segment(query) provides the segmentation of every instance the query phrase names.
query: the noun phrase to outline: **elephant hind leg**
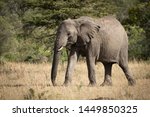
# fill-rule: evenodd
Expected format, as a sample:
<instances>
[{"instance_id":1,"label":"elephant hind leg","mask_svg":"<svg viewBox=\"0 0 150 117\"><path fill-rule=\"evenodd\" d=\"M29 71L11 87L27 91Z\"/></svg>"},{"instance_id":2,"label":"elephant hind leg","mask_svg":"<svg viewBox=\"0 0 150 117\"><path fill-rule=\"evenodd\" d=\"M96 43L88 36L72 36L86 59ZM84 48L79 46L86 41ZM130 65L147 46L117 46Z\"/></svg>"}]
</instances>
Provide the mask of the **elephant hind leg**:
<instances>
[{"instance_id":1,"label":"elephant hind leg","mask_svg":"<svg viewBox=\"0 0 150 117\"><path fill-rule=\"evenodd\" d=\"M103 63L105 72L104 82L100 85L102 86L112 86L111 74L112 68L112 63Z\"/></svg>"},{"instance_id":2,"label":"elephant hind leg","mask_svg":"<svg viewBox=\"0 0 150 117\"><path fill-rule=\"evenodd\" d=\"M129 86L132 86L136 84L135 79L134 81L133 76L128 66L128 62L120 62L119 65L122 69L128 81Z\"/></svg>"}]
</instances>

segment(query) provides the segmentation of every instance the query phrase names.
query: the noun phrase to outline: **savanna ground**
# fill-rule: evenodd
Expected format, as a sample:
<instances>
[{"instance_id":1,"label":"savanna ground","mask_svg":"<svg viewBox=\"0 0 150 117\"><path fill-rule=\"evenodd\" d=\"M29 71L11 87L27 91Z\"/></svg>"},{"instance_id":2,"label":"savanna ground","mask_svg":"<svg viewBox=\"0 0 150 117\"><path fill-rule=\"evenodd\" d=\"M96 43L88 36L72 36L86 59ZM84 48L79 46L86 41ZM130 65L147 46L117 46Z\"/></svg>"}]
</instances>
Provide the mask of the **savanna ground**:
<instances>
[{"instance_id":1,"label":"savanna ground","mask_svg":"<svg viewBox=\"0 0 150 117\"><path fill-rule=\"evenodd\" d=\"M64 77L66 68L66 64L60 65L58 70L57 81L58 86L54 87L52 85L50 81L50 77L51 65L50 63L37 64L21 63L9 63L1 64L0 67L0 99L78 99L133 99L150 99L150 64L147 62L141 62L133 61L128 63L133 73L134 77L136 80L136 85L133 87L128 86L128 84L123 72L122 71L118 65L113 65L112 74L113 86L111 87L107 86L103 87L98 86L103 82L104 72L103 65L99 63L96 66L96 68L97 86L93 87L88 87L89 80L88 82L86 63L84 62L79 62L76 66L72 79L73 79L73 81L71 85L67 87L62 86L62 85L64 81Z\"/></svg>"}]
</instances>

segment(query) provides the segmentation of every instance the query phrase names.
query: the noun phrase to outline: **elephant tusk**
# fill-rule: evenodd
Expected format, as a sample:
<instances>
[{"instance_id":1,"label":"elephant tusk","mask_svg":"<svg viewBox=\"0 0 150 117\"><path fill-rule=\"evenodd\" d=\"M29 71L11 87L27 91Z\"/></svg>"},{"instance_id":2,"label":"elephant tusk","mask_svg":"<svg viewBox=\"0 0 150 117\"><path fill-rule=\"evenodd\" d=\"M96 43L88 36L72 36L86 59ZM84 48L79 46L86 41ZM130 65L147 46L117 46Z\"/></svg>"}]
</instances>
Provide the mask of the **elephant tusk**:
<instances>
[{"instance_id":1,"label":"elephant tusk","mask_svg":"<svg viewBox=\"0 0 150 117\"><path fill-rule=\"evenodd\" d=\"M61 51L63 48L63 46L59 48L58 51Z\"/></svg>"}]
</instances>

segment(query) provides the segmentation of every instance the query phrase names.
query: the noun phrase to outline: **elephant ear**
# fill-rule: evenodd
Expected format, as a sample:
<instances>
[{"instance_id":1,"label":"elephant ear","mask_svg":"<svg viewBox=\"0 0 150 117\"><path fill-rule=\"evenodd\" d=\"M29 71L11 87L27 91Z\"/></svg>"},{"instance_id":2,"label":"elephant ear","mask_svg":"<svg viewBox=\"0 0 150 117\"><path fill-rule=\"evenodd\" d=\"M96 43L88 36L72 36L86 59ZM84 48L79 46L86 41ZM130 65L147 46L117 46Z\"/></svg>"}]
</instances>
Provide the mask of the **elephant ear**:
<instances>
[{"instance_id":1,"label":"elephant ear","mask_svg":"<svg viewBox=\"0 0 150 117\"><path fill-rule=\"evenodd\" d=\"M86 21L80 25L80 34L81 40L82 38L85 43L91 42L90 41L93 37L94 39L94 35L99 32L100 26L97 24L93 22L87 21Z\"/></svg>"}]
</instances>

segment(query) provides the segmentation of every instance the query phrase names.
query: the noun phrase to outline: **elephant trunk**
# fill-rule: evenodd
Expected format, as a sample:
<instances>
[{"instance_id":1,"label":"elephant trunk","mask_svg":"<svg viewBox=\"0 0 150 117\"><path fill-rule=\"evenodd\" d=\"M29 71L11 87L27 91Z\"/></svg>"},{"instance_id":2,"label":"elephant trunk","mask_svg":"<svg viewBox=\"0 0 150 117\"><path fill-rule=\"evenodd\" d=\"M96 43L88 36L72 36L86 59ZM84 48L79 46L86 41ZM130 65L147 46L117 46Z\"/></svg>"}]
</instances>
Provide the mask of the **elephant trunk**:
<instances>
[{"instance_id":1,"label":"elephant trunk","mask_svg":"<svg viewBox=\"0 0 150 117\"><path fill-rule=\"evenodd\" d=\"M55 44L54 53L52 65L51 74L51 80L54 87L56 84L55 79L56 81L57 72L59 61L60 53L60 49L57 49L56 45Z\"/></svg>"}]
</instances>

